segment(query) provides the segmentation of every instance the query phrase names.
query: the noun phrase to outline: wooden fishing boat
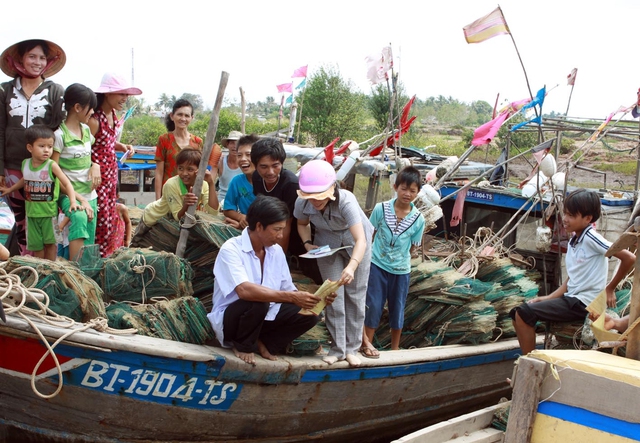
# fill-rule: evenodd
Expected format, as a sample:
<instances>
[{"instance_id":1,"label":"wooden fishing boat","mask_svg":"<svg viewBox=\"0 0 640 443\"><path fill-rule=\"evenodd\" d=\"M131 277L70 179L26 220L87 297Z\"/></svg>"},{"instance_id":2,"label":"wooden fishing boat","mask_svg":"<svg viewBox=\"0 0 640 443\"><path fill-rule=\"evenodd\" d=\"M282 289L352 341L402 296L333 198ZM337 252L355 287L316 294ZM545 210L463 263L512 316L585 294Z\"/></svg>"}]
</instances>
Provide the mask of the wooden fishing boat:
<instances>
[{"instance_id":1,"label":"wooden fishing boat","mask_svg":"<svg viewBox=\"0 0 640 443\"><path fill-rule=\"evenodd\" d=\"M506 432L490 427L495 411L504 405L499 404L419 430L395 441L399 443L436 443L452 441L477 442L515 442L546 443L557 442L572 443L595 441L617 443L640 441L640 419L637 412L640 395L640 361L595 351L563 350L537 350L518 360L517 369L514 373L514 389Z\"/></svg>"},{"instance_id":2,"label":"wooden fishing boat","mask_svg":"<svg viewBox=\"0 0 640 443\"><path fill-rule=\"evenodd\" d=\"M361 367L350 369L345 361L329 366L318 356L280 357L277 362L258 358L257 366L249 366L222 348L176 342L138 335L113 335L92 330L80 331L63 340L55 349L60 369L49 356L36 372L34 368L46 350L25 320L11 313L5 323L0 323L0 407L3 412L0 421L7 436L16 431L47 437L47 441L121 442L126 441L296 441L321 438L325 441L384 441L423 426L494 403L511 391L507 381L519 352L517 340L506 340L488 344L439 346L383 353L378 360L365 359ZM42 333L52 343L70 331L33 319ZM60 381L63 385L59 394L50 398L40 397L53 392ZM34 393L32 383L41 394Z\"/></svg>"}]
</instances>

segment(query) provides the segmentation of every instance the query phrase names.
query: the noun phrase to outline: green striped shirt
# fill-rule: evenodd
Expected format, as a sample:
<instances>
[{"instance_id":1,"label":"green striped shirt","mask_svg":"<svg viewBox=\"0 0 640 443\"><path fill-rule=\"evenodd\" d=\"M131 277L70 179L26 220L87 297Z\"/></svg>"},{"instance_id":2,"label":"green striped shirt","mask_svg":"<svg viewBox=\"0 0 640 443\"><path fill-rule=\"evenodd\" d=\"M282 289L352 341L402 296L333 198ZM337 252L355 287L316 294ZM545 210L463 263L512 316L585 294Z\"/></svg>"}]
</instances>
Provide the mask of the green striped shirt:
<instances>
[{"instance_id":1,"label":"green striped shirt","mask_svg":"<svg viewBox=\"0 0 640 443\"><path fill-rule=\"evenodd\" d=\"M89 178L89 172L92 164L91 159L91 147L95 140L88 126L81 123L82 135L82 139L79 138L68 129L64 121L55 133L54 151L60 153L59 161L59 165L71 182L75 192L90 200L97 198L96 190L92 190L92 184Z\"/></svg>"}]
</instances>

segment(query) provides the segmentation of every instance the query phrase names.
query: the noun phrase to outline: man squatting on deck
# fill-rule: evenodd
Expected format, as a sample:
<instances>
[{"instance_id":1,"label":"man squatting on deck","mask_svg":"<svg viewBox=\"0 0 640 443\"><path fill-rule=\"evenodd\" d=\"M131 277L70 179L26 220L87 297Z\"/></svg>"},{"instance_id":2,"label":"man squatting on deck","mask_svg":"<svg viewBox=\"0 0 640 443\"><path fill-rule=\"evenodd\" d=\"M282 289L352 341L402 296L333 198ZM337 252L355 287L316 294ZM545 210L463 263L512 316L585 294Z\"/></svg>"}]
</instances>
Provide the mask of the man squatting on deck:
<instances>
[{"instance_id":1,"label":"man squatting on deck","mask_svg":"<svg viewBox=\"0 0 640 443\"><path fill-rule=\"evenodd\" d=\"M572 321L584 321L588 313L586 308L605 288L607 296L607 306L612 307L616 306L615 288L631 269L635 261L635 255L628 250L622 250L614 255L621 263L611 280L607 285L607 259L605 255L611 243L594 230L592 224L599 219L601 212L600 197L594 192L583 189L577 189L567 196L564 203L563 225L567 233L574 233L569 242L565 261L567 280L557 289L549 295L536 297L513 309L510 313L523 355L527 354L535 349L535 328L537 321L567 322Z\"/></svg>"},{"instance_id":2,"label":"man squatting on deck","mask_svg":"<svg viewBox=\"0 0 640 443\"><path fill-rule=\"evenodd\" d=\"M220 250L214 266L214 276L213 311L207 315L222 347L232 348L236 356L249 364L255 364L255 350L265 359L276 360L274 354L283 353L290 342L314 326L319 318L314 315L299 315L300 308L312 309L321 299L310 292L298 291L292 281L284 251L277 243L282 237L290 214L286 204L277 198L259 195L249 207L246 217L248 226L243 230L241 235L230 239L224 243ZM327 304L331 304L337 296L334 292L327 297Z\"/></svg>"}]
</instances>

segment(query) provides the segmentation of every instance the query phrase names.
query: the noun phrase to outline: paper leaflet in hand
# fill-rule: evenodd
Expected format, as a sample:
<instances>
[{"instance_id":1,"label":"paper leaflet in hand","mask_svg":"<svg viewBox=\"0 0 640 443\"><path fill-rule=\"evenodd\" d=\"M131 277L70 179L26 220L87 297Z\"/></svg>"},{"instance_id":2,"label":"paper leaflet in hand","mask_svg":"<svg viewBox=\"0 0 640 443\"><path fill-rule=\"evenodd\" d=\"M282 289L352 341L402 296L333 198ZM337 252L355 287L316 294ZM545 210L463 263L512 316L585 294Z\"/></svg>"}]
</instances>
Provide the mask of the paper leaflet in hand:
<instances>
[{"instance_id":1,"label":"paper leaflet in hand","mask_svg":"<svg viewBox=\"0 0 640 443\"><path fill-rule=\"evenodd\" d=\"M342 284L338 281L333 282L327 279L323 283L314 294L321 299L312 309L301 309L298 314L307 315L319 315L326 306L326 300L327 296L336 291Z\"/></svg>"},{"instance_id":2,"label":"paper leaflet in hand","mask_svg":"<svg viewBox=\"0 0 640 443\"><path fill-rule=\"evenodd\" d=\"M353 247L351 246L343 246L338 248L330 249L329 246L324 246L310 251L304 254L302 254L298 257L306 258L310 258L312 259L325 257L330 256L340 250ZM317 249L321 249L322 250L316 253Z\"/></svg>"},{"instance_id":3,"label":"paper leaflet in hand","mask_svg":"<svg viewBox=\"0 0 640 443\"><path fill-rule=\"evenodd\" d=\"M120 157L120 161L119 159L120 164L124 165L126 161L130 156L131 155L131 151L127 150L127 151L123 153L124 154Z\"/></svg>"}]
</instances>

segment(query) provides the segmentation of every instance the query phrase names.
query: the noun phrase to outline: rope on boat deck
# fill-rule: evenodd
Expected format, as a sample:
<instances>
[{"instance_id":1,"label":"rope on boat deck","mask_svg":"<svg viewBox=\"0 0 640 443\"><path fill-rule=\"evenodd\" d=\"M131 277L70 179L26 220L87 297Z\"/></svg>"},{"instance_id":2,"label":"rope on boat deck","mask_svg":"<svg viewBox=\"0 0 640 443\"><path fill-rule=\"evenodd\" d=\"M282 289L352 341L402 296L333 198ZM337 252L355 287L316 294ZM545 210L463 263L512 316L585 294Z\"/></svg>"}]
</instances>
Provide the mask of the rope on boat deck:
<instances>
[{"instance_id":1,"label":"rope on boat deck","mask_svg":"<svg viewBox=\"0 0 640 443\"><path fill-rule=\"evenodd\" d=\"M142 254L135 254L129 262L129 265L132 271L141 275L142 285L141 300L142 304L146 304L146 286L152 282L155 278L156 274L155 268L151 265L147 265L145 256ZM145 283L144 276L144 271L148 269L151 271L151 279Z\"/></svg>"},{"instance_id":2,"label":"rope on boat deck","mask_svg":"<svg viewBox=\"0 0 640 443\"><path fill-rule=\"evenodd\" d=\"M39 280L38 270L30 266L21 266L8 273L5 268L7 261L0 265L0 302L6 299L13 301L2 304L6 314L15 314L27 322L47 349L34 368L31 375L31 386L34 393L41 398L47 399L55 397L61 390L63 386L63 375L60 363L54 351L57 345L75 333L90 329L115 335L125 335L138 333L136 329L118 330L109 327L107 319L100 317L91 319L80 327L69 331L57 339L53 344L49 343L38 327L29 317L35 317L50 325L65 328L72 328L77 323L72 319L53 312L49 307L49 297L46 292L35 287ZM36 376L41 365L49 355L54 360L58 377L58 386L52 394L43 394L36 387ZM19 275L19 271L28 271L35 277L31 288L24 285ZM29 308L25 303L33 303L37 305L38 309ZM37 296L41 297L43 301L38 300Z\"/></svg>"}]
</instances>

